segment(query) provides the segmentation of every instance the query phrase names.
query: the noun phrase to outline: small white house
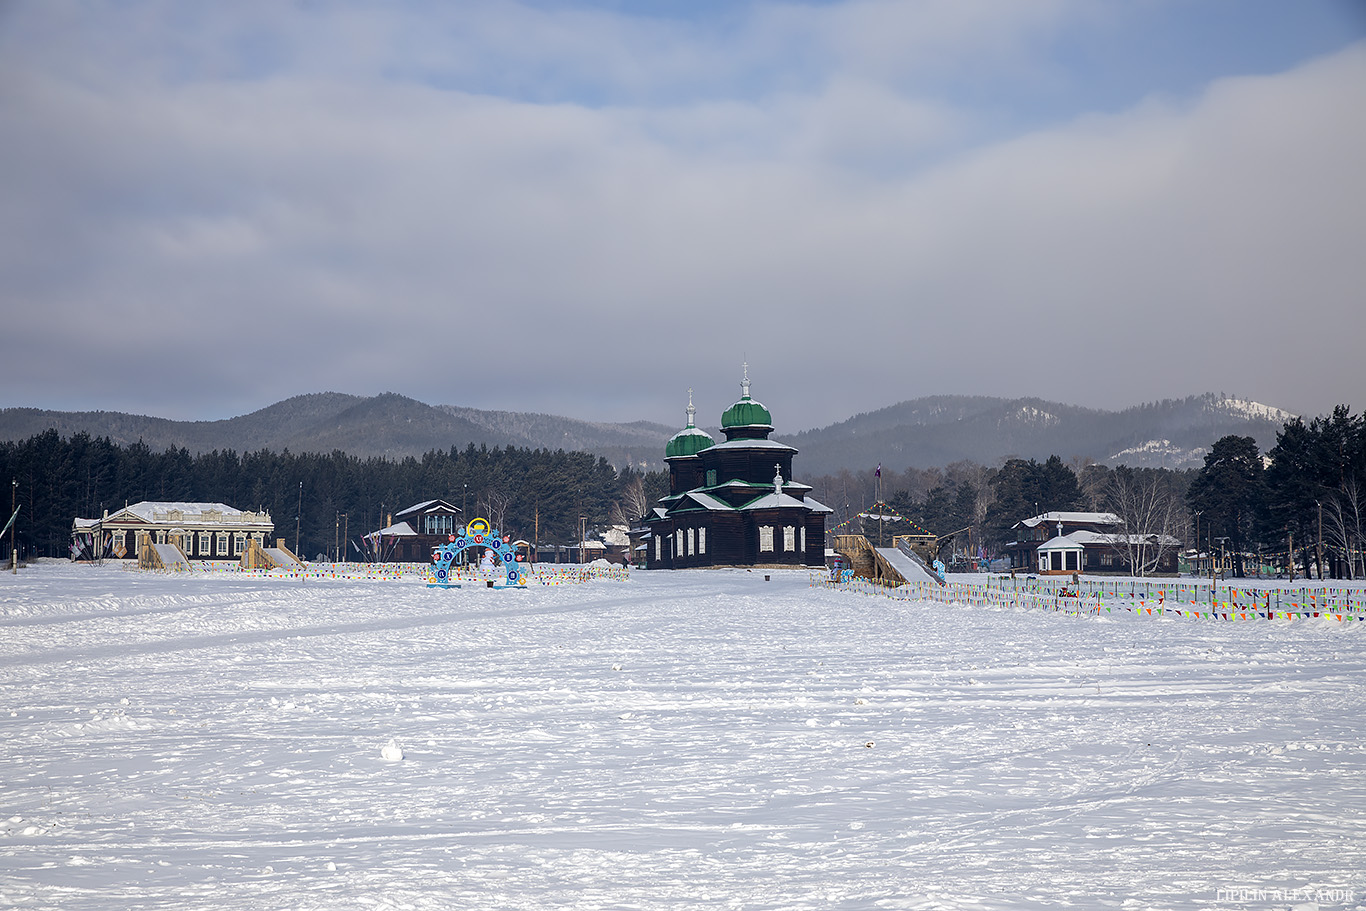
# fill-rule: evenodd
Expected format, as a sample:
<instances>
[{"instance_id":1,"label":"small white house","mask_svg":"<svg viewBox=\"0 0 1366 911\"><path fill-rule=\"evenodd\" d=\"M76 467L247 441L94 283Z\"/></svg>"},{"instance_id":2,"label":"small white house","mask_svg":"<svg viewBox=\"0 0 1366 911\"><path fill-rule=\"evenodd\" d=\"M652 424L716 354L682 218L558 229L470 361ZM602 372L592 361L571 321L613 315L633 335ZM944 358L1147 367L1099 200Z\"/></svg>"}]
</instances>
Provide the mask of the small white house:
<instances>
[{"instance_id":1,"label":"small white house","mask_svg":"<svg viewBox=\"0 0 1366 911\"><path fill-rule=\"evenodd\" d=\"M1067 535L1058 535L1036 548L1038 563L1038 573L1043 574L1068 574L1081 572L1084 566L1084 544Z\"/></svg>"}]
</instances>

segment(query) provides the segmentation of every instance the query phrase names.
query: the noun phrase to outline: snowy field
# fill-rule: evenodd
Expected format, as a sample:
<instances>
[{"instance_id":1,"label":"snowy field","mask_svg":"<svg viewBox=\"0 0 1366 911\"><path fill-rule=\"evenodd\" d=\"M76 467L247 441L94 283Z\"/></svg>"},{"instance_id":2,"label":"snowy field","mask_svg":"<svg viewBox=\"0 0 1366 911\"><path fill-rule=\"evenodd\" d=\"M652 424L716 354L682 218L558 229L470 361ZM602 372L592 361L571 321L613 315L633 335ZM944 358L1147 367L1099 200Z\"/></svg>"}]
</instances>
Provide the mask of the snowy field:
<instances>
[{"instance_id":1,"label":"snowy field","mask_svg":"<svg viewBox=\"0 0 1366 911\"><path fill-rule=\"evenodd\" d=\"M806 572L685 571L523 591L426 589L422 584L157 575L51 563L0 576L0 907L82 909L957 909L1366 908L1366 644L1358 624L1141 621L910 603L810 587ZM403 759L381 755L392 739Z\"/></svg>"}]
</instances>

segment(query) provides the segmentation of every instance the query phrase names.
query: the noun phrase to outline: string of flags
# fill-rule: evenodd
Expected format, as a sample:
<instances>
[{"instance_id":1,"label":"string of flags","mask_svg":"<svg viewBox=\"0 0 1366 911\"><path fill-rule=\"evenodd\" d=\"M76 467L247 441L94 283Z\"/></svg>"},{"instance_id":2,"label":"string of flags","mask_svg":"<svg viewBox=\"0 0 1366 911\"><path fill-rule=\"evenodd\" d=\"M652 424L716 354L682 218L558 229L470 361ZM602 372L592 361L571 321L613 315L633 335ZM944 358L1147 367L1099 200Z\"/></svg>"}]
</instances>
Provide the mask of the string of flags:
<instances>
[{"instance_id":1,"label":"string of flags","mask_svg":"<svg viewBox=\"0 0 1366 911\"><path fill-rule=\"evenodd\" d=\"M1291 592L1298 599L1270 605L1267 589L1228 589L1228 597L1209 601L1168 600L1166 590L1130 595L1113 591L1083 595L1065 588L1049 591L1016 590L988 584L910 582L893 587L856 577L833 580L823 573L812 575L810 585L910 601L931 601L978 607L1055 612L1075 616L1124 616L1200 620L1215 620L1223 622L1324 620L1341 623L1366 621L1366 590L1341 588Z\"/></svg>"},{"instance_id":2,"label":"string of flags","mask_svg":"<svg viewBox=\"0 0 1366 911\"><path fill-rule=\"evenodd\" d=\"M433 565L429 563L341 564L317 564L291 569L243 569L235 562L193 561L190 569L142 570L135 566L123 567L125 571L171 574L188 572L197 575L229 575L240 577L303 581L412 582L429 583L433 576ZM580 584L595 581L628 581L630 568L616 566L606 567L569 564L532 564L527 576L527 585L557 585ZM474 584L504 576L501 572L490 573L471 566L465 570L451 569L448 578Z\"/></svg>"},{"instance_id":3,"label":"string of flags","mask_svg":"<svg viewBox=\"0 0 1366 911\"><path fill-rule=\"evenodd\" d=\"M866 510L838 525L829 533L834 534L840 534L842 529L853 524L855 518L877 521L905 522L916 530L920 535L934 536L934 534L908 518L902 515L883 501L878 501Z\"/></svg>"}]
</instances>

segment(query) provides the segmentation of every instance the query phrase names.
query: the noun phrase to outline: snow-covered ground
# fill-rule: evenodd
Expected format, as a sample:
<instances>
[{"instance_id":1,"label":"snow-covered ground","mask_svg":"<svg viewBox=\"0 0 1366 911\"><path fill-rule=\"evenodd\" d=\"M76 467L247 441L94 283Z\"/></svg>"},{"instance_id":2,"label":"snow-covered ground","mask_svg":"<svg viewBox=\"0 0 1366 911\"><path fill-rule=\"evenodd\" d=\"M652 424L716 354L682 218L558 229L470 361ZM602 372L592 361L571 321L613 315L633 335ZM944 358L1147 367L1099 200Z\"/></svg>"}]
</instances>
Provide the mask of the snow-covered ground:
<instances>
[{"instance_id":1,"label":"snow-covered ground","mask_svg":"<svg viewBox=\"0 0 1366 911\"><path fill-rule=\"evenodd\" d=\"M1140 621L901 602L809 586L806 573L732 570L636 573L627 581L531 588L434 590L413 582L137 574L116 568L43 564L0 578L0 905L73 909L545 909L1366 908L1366 652L1359 624Z\"/></svg>"}]
</instances>

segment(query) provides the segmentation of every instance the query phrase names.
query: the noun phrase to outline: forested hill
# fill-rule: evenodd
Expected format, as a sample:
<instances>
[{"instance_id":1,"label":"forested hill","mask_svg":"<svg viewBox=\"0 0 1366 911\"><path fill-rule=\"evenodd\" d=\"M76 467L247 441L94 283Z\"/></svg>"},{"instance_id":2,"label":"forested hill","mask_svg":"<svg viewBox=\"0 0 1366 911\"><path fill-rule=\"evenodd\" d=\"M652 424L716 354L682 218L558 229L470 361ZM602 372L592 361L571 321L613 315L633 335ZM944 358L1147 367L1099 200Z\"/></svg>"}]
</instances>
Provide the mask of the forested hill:
<instances>
[{"instance_id":1,"label":"forested hill","mask_svg":"<svg viewBox=\"0 0 1366 911\"><path fill-rule=\"evenodd\" d=\"M664 445L675 429L646 422L618 424L589 422L547 415L488 411L446 405L432 406L391 392L368 398L331 392L293 397L247 415L211 422L180 421L112 412L61 412L24 408L0 409L0 441L21 441L54 428L63 438L81 432L125 446L141 441L152 451L183 448L193 454L216 451L254 452L260 450L327 453L338 450L360 457L415 458L433 450L464 449L467 445L590 452L619 468L661 469Z\"/></svg>"},{"instance_id":2,"label":"forested hill","mask_svg":"<svg viewBox=\"0 0 1366 911\"><path fill-rule=\"evenodd\" d=\"M774 435L799 449L802 476L814 476L882 465L889 469L930 468L967 460L990 466L1010 457L1043 460L1052 455L1134 467L1198 468L1213 442L1226 435L1252 436L1264 452L1275 444L1277 432L1294 416L1277 409L1215 393L1136 406L1119 411L1095 410L1029 398L1012 399L958 396L924 397L863 414L831 426L792 435Z\"/></svg>"},{"instance_id":3,"label":"forested hill","mask_svg":"<svg viewBox=\"0 0 1366 911\"><path fill-rule=\"evenodd\" d=\"M1043 460L1051 455L1139 467L1198 468L1213 441L1230 434L1253 437L1265 452L1291 414L1217 393L1111 411L1095 410L1040 400L957 396L924 397L859 415L828 427L788 436L779 425L775 437L799 448L798 476L810 477L883 465L889 469L932 468L967 459L988 466L1013 456ZM247 415L213 422L188 422L110 412L58 412L24 408L0 409L0 440L21 441L53 428L64 438L80 431L125 446L141 441L151 450L186 449L192 454L216 451L343 452L360 457L400 458L470 445L589 452L620 469L661 470L665 442L679 428L650 422L600 423L550 415L481 410L451 405L429 405L391 392L372 397L324 393L294 397Z\"/></svg>"}]
</instances>

